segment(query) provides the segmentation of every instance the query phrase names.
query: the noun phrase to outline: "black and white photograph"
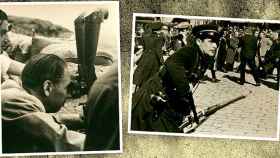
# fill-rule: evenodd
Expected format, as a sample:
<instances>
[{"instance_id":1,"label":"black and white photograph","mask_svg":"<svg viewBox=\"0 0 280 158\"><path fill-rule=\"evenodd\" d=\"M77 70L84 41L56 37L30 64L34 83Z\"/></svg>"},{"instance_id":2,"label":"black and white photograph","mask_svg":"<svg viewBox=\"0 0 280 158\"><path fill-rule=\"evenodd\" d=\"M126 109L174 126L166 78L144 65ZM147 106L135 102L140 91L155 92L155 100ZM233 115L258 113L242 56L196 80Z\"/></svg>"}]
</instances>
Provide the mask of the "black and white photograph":
<instances>
[{"instance_id":1,"label":"black and white photograph","mask_svg":"<svg viewBox=\"0 0 280 158\"><path fill-rule=\"evenodd\" d=\"M279 65L280 51L280 21L271 20L190 16L157 14L133 13L131 60L128 130L130 134L139 134L198 137L221 138L279 141L279 83L280 69Z\"/></svg>"},{"instance_id":2,"label":"black and white photograph","mask_svg":"<svg viewBox=\"0 0 280 158\"><path fill-rule=\"evenodd\" d=\"M1 2L0 9L0 38L1 88L1 116L2 120L0 124L0 156L58 155L67 154L77 154L122 153L121 94L120 51L119 1L101 1L91 2L85 1L83 2L30 2L26 3L16 2Z\"/></svg>"}]
</instances>

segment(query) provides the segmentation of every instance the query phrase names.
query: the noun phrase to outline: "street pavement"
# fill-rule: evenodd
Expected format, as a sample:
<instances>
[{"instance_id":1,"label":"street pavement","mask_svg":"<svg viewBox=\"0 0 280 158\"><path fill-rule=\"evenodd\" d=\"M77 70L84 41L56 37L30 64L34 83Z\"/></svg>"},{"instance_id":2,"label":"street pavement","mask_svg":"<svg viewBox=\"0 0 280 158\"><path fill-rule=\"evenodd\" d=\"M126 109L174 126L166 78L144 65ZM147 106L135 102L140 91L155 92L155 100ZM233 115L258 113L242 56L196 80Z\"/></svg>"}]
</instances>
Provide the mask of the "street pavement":
<instances>
[{"instance_id":1,"label":"street pavement","mask_svg":"<svg viewBox=\"0 0 280 158\"><path fill-rule=\"evenodd\" d=\"M239 79L239 73L231 72L226 73L220 72L216 72L217 78L221 81L214 83L207 79L201 82L194 93L194 99L198 111L212 105L219 104L233 99L241 95L248 95L244 98L232 103L213 114L196 129L192 134L195 135L203 135L217 137L236 137L254 139L268 139L277 137L278 97L278 91L276 86L277 82L273 79L269 79L263 80L261 86L256 87L254 80L251 74L246 73L246 82L243 86L238 83ZM207 71L207 76L211 77L211 73Z\"/></svg>"}]
</instances>

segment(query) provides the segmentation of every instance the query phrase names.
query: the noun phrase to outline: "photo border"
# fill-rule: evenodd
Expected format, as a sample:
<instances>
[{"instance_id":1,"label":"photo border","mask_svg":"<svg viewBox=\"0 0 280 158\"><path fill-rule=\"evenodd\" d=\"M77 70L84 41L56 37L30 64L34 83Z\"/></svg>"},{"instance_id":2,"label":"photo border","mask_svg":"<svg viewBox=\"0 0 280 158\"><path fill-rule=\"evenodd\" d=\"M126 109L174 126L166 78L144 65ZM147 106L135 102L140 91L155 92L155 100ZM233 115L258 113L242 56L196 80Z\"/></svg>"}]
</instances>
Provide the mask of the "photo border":
<instances>
[{"instance_id":1,"label":"photo border","mask_svg":"<svg viewBox=\"0 0 280 158\"><path fill-rule=\"evenodd\" d=\"M247 140L258 140L275 141L279 141L280 119L280 92L278 88L278 92L277 119L277 126L276 137L258 137L242 136L226 135L204 134L190 134L182 133L162 132L157 132L143 131L131 130L132 102L133 81L134 65L134 57L135 35L135 31L136 17L156 17L177 18L182 18L198 20L228 20L237 22L258 23L268 23L279 24L280 26L280 20L275 20L255 19L237 18L221 17L217 17L197 16L177 15L163 14L159 14L139 13L133 13L132 31L131 58L130 65L131 63L130 72L129 91L128 124L128 133L131 134L151 135L166 136L176 136L191 137L212 138L236 139Z\"/></svg>"},{"instance_id":2,"label":"photo border","mask_svg":"<svg viewBox=\"0 0 280 158\"><path fill-rule=\"evenodd\" d=\"M9 156L35 156L56 155L75 155L96 154L116 154L123 153L123 143L122 122L122 105L121 74L121 57L120 52L121 54L120 47L120 6L119 1L62 1L64 2L58 1L60 2L2 2L0 3L0 8L2 7L1 6L20 5L58 5L74 5L85 4L89 4L94 5L92 4L102 5L102 4L106 5L110 4L114 5L115 8L116 6L118 16L117 23L117 40L117 49L118 71L118 103L119 109L118 107L119 117L119 149L117 150L113 150L91 151L77 151L55 152L49 152L27 153L3 153L2 150L2 120L0 123L0 157ZM0 100L1 98L1 87L0 89ZM1 106L0 107L0 111L2 111ZM3 115L1 114L0 114L1 117Z\"/></svg>"}]
</instances>

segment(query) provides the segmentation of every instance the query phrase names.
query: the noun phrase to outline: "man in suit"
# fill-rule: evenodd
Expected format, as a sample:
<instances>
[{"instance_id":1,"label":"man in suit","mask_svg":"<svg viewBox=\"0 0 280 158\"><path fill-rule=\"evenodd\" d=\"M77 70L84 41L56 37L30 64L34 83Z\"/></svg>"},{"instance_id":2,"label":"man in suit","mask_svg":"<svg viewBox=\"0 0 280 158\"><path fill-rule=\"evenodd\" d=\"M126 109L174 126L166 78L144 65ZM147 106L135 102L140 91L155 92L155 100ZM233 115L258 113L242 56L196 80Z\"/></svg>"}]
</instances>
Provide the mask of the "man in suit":
<instances>
[{"instance_id":1,"label":"man in suit","mask_svg":"<svg viewBox=\"0 0 280 158\"><path fill-rule=\"evenodd\" d=\"M242 86L245 82L245 73L246 63L251 68L254 79L256 83L255 85L258 86L260 86L260 81L257 67L255 63L255 59L257 51L257 37L255 37L253 31L249 28L248 27L245 31L245 35L241 38L240 43L241 50L240 59L241 60L240 67L240 83Z\"/></svg>"}]
</instances>

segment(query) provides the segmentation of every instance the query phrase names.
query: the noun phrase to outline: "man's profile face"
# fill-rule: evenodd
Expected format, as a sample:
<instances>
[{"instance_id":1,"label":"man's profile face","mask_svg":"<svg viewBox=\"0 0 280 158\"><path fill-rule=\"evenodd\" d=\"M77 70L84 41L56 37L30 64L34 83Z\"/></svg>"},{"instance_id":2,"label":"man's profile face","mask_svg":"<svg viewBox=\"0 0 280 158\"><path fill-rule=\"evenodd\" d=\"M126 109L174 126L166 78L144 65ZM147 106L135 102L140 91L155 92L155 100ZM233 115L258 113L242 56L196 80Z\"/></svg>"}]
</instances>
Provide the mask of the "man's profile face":
<instances>
[{"instance_id":1,"label":"man's profile face","mask_svg":"<svg viewBox=\"0 0 280 158\"><path fill-rule=\"evenodd\" d=\"M67 89L71 81L70 74L67 67L65 65L64 75L62 79L57 83L53 84L53 86L49 96L48 97L50 109L48 112L58 112L60 109L64 104L66 100L68 94Z\"/></svg>"},{"instance_id":2,"label":"man's profile face","mask_svg":"<svg viewBox=\"0 0 280 158\"><path fill-rule=\"evenodd\" d=\"M217 46L216 42L212 41L214 40L207 38L202 40L200 39L196 40L198 41L197 43L200 48L202 52L210 56L214 56L216 52Z\"/></svg>"}]
</instances>

